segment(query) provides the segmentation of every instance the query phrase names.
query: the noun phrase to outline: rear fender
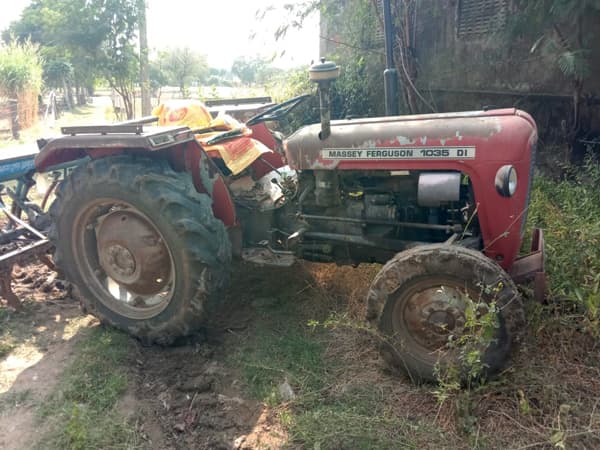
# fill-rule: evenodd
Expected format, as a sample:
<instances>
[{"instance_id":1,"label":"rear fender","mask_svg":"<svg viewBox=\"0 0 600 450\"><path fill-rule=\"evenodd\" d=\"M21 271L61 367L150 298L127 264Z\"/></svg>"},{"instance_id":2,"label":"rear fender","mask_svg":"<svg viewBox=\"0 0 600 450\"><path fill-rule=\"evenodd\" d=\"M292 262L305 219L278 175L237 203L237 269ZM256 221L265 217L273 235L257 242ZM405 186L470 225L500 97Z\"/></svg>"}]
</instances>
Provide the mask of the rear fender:
<instances>
[{"instance_id":1,"label":"rear fender","mask_svg":"<svg viewBox=\"0 0 600 450\"><path fill-rule=\"evenodd\" d=\"M84 158L98 159L123 154L154 155L168 159L175 170L189 172L192 176L195 188L199 192L208 194L212 199L213 214L218 218L229 228L236 223L235 208L227 186L220 171L196 141L191 133L173 133L174 141L163 144L148 146L144 140L147 136L138 136L138 146L127 145L134 143L133 139L127 138L128 143L120 143L115 136L107 136L95 142L101 142L104 146L86 146L84 136L67 136L42 143L40 152L35 159L35 166L37 171L42 172L52 167ZM94 142L99 136L91 138Z\"/></svg>"},{"instance_id":2,"label":"rear fender","mask_svg":"<svg viewBox=\"0 0 600 450\"><path fill-rule=\"evenodd\" d=\"M212 160L195 140L186 143L185 146L172 155L174 160L174 165L181 164L181 155L186 170L192 174L193 182L198 192L206 193L212 198L213 202L212 206L214 215L218 218L228 227L234 226L236 222L235 207L228 188L220 171Z\"/></svg>"}]
</instances>

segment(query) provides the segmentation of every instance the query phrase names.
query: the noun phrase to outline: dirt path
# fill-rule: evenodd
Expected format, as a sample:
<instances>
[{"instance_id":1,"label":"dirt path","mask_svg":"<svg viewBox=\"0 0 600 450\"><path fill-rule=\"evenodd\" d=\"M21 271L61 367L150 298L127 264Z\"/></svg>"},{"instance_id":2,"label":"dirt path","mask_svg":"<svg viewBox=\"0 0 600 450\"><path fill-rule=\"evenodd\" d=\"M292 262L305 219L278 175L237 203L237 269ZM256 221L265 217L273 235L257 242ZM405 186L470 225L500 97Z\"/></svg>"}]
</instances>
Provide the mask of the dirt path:
<instances>
[{"instance_id":1,"label":"dirt path","mask_svg":"<svg viewBox=\"0 0 600 450\"><path fill-rule=\"evenodd\" d=\"M0 359L0 449L22 449L30 447L39 430L39 425L35 419L35 409L52 390L58 381L63 370L73 353L73 345L77 340L80 329L96 322L93 318L82 316L79 307L68 296L60 284L53 281L54 275L44 265L34 265L21 272L14 285L16 294L24 301L24 312L14 314L6 309L0 311L0 339L14 348L4 358Z\"/></svg>"},{"instance_id":2,"label":"dirt path","mask_svg":"<svg viewBox=\"0 0 600 450\"><path fill-rule=\"evenodd\" d=\"M155 449L178 449L191 448L232 449L279 448L285 435L274 422L273 413L268 411L262 403L244 397L239 376L226 366L225 358L232 329L240 330L240 313L222 320L217 328L183 340L174 347L144 347L131 338L131 353L128 364L130 389L117 406L121 414L132 422L136 422L145 447ZM31 448L44 430L36 413L40 406L57 385L64 370L76 354L75 344L82 338L83 329L99 324L93 317L82 315L79 307L61 286L52 280L54 275L42 265L35 265L23 271L13 284L16 293L24 302L24 311L19 314L0 308L0 339L14 347L0 361L0 449L17 450Z\"/></svg>"}]
</instances>

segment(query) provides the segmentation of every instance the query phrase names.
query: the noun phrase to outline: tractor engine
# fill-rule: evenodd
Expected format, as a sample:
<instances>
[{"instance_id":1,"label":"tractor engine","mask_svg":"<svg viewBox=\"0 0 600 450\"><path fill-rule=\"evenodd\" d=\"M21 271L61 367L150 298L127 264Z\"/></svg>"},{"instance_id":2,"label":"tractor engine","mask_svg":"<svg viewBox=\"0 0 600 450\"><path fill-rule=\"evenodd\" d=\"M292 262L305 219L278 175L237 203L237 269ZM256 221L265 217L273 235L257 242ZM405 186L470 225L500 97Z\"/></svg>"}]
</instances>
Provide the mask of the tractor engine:
<instances>
[{"instance_id":1,"label":"tractor engine","mask_svg":"<svg viewBox=\"0 0 600 450\"><path fill-rule=\"evenodd\" d=\"M455 234L472 238L472 245L478 245L474 222L467 233L464 229L473 211L472 194L466 177L462 177L461 172L385 171L350 171L316 170L301 172L299 178L300 191L294 216L299 231L293 235L290 243L301 258L320 261L335 261L339 263L380 262L388 260L391 255L414 245L432 242L444 242Z\"/></svg>"}]
</instances>

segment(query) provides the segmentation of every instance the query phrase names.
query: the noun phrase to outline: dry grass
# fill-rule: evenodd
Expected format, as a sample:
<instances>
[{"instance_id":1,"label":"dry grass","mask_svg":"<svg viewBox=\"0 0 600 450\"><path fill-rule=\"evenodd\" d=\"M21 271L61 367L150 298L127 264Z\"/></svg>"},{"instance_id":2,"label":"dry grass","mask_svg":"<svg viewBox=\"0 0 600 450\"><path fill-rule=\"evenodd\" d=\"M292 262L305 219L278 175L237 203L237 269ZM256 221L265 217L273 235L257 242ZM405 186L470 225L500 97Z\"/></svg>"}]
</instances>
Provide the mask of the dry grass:
<instances>
[{"instance_id":1,"label":"dry grass","mask_svg":"<svg viewBox=\"0 0 600 450\"><path fill-rule=\"evenodd\" d=\"M333 322L325 342L325 360L337 360L334 385L328 387L327 394L332 399L359 387L370 387L379 399L386 414L441 430L445 437L443 448L550 448L563 445L567 448L600 448L600 343L581 327L572 326L574 321L565 319L565 312L530 304L529 316L531 320L523 345L515 353L512 363L497 379L468 391L452 392L447 400L440 404L433 392L436 388L432 386L415 387L406 379L389 373L375 350L375 343L371 335L363 330L361 323L364 319L366 291L379 266L367 265L356 269L330 265L304 264L316 296L325 299L331 312L344 319ZM417 439L420 448L440 448L434 431L430 438Z\"/></svg>"}]
</instances>

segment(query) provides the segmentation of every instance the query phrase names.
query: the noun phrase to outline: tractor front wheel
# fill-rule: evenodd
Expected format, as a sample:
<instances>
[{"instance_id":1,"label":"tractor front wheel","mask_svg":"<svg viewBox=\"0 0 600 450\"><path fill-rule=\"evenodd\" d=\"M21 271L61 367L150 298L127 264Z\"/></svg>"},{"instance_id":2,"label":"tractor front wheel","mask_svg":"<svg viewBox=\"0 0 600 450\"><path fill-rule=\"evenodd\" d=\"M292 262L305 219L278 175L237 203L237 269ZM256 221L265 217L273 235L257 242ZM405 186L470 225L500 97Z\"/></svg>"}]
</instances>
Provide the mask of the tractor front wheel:
<instances>
[{"instance_id":1,"label":"tractor front wheel","mask_svg":"<svg viewBox=\"0 0 600 450\"><path fill-rule=\"evenodd\" d=\"M517 288L506 272L480 252L458 246L435 244L418 247L398 254L385 265L373 281L368 296L368 317L379 332L381 354L389 365L406 373L414 382L447 380L452 375L452 380L464 383L491 375L499 370L507 361L512 346L525 322L522 304Z\"/></svg>"},{"instance_id":2,"label":"tractor front wheel","mask_svg":"<svg viewBox=\"0 0 600 450\"><path fill-rule=\"evenodd\" d=\"M223 223L213 216L210 197L196 191L188 173L175 173L166 162L119 156L91 161L77 168L61 185L56 194L57 198L50 209L53 225L49 235L56 247L55 262L68 281L72 282L83 308L103 321L148 342L167 344L179 336L190 334L202 324L227 278L231 253L230 243Z\"/></svg>"}]
</instances>

